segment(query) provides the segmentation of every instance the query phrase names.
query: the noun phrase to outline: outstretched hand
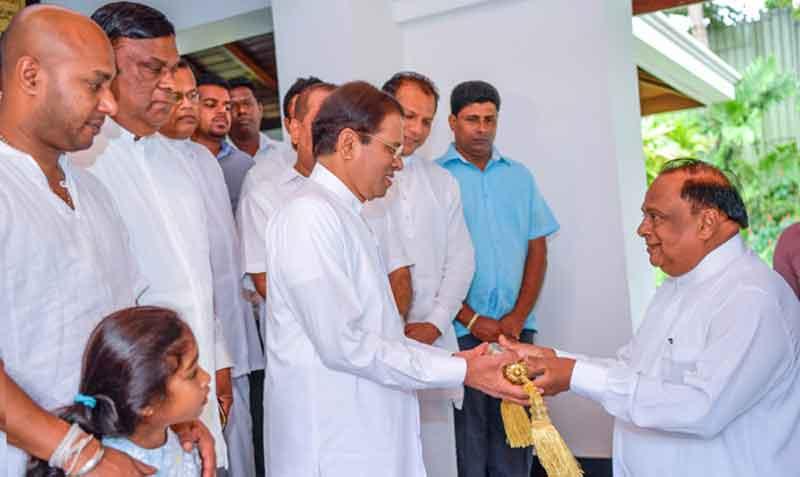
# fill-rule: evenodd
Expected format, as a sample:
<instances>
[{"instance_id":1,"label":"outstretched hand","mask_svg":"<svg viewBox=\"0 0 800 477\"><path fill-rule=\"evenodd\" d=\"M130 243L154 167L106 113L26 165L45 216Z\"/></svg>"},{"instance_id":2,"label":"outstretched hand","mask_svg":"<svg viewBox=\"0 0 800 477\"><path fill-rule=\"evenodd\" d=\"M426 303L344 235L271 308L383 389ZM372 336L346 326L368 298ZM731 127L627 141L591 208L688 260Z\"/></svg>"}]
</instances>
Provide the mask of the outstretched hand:
<instances>
[{"instance_id":1,"label":"outstretched hand","mask_svg":"<svg viewBox=\"0 0 800 477\"><path fill-rule=\"evenodd\" d=\"M503 369L505 365L517 362L520 358L516 353L509 351L496 354L488 353L489 343L484 343L474 348L455 354L467 360L467 371L465 379L465 385L475 388L491 396L524 405L529 404L528 397L521 386L512 384L506 380L503 374Z\"/></svg>"},{"instance_id":2,"label":"outstretched hand","mask_svg":"<svg viewBox=\"0 0 800 477\"><path fill-rule=\"evenodd\" d=\"M522 358L528 361L532 358L554 358L557 356L555 351L551 348L543 347L532 344L511 340L504 336L500 336L498 343L505 349L510 350L518 354Z\"/></svg>"}]
</instances>

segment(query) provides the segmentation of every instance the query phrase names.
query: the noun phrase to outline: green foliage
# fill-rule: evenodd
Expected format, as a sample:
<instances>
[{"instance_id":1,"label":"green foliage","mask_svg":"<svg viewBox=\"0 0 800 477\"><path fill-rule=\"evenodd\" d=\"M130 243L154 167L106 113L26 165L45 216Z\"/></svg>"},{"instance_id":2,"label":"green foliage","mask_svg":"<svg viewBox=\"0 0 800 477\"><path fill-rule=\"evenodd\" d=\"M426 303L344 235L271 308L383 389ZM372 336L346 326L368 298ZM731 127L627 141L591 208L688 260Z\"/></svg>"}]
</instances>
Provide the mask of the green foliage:
<instances>
[{"instance_id":1,"label":"green foliage","mask_svg":"<svg viewBox=\"0 0 800 477\"><path fill-rule=\"evenodd\" d=\"M780 72L774 57L754 61L745 71L735 90L735 99L703 109L651 116L643 119L642 125L648 184L652 181L666 161L682 157L693 157L705 160L721 167L735 176L750 216L750 227L743 235L762 258L770 263L776 238L785 227L800 220L800 150L795 142L774 146L764 144L762 136L762 121L764 114L777 105L789 100L800 92L800 84L793 76Z\"/></svg>"},{"instance_id":2,"label":"green foliage","mask_svg":"<svg viewBox=\"0 0 800 477\"><path fill-rule=\"evenodd\" d=\"M800 20L800 8L794 6L792 0L766 0L764 6L766 10L780 9L789 8L792 10L792 15L796 20Z\"/></svg>"}]
</instances>

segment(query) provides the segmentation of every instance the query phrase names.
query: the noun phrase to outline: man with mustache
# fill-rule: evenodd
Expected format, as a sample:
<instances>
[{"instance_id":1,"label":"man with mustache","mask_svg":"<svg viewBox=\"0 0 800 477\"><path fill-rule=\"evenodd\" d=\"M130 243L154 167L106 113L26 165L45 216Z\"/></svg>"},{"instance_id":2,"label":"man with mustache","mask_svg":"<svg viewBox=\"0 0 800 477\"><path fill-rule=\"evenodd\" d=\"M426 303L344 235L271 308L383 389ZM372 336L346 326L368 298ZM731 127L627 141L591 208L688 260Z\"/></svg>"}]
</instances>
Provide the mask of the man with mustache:
<instances>
[{"instance_id":1,"label":"man with mustache","mask_svg":"<svg viewBox=\"0 0 800 477\"><path fill-rule=\"evenodd\" d=\"M413 267L405 267L391 272L390 281L400 313L406 317L405 332L408 338L456 352L458 347L452 322L467 294L474 271L474 250L465 223L458 184L448 172L437 164L418 155L417 150L427 141L438 104L438 91L431 80L415 72L405 71L396 74L384 84L383 90L395 97L403 108L403 169L395 173L394 181L385 198L370 201L365 207L365 216L389 214L396 229L387 234L385 229L375 228L383 249L388 247L391 240L397 237L402 241ZM460 407L463 394L463 387L419 391L422 447L427 475L444 477L457 475L453 411L453 403Z\"/></svg>"},{"instance_id":2,"label":"man with mustache","mask_svg":"<svg viewBox=\"0 0 800 477\"><path fill-rule=\"evenodd\" d=\"M303 92L298 99L297 113L291 123L289 130L293 141L297 146L297 160L293 167L284 168L275 175L263 178L244 191L237 210L237 223L240 233L245 271L249 274L257 291L262 298L266 297L267 282L265 257L266 251L265 231L269 220L279 208L287 202L296 190L306 182L316 162L313 156L311 130L311 125L322 103L336 87L327 83L317 83ZM262 422L261 429L255 429L257 442L262 442L269 425L263 418L263 399L265 382L260 373L254 373L252 387L253 405L261 408L253 410L254 422ZM264 316L266 304L262 302L259 307L260 323L262 335L265 327ZM250 171L253 172L260 164L256 164ZM264 460L257 450L256 455Z\"/></svg>"},{"instance_id":3,"label":"man with mustache","mask_svg":"<svg viewBox=\"0 0 800 477\"><path fill-rule=\"evenodd\" d=\"M233 145L253 158L257 164L261 162L267 162L276 167L291 167L294 163L294 154L289 142L283 142L272 139L261 131L261 123L263 116L263 106L256 96L256 90L254 84L246 78L235 78L229 82L232 107L232 122L229 137Z\"/></svg>"},{"instance_id":4,"label":"man with mustache","mask_svg":"<svg viewBox=\"0 0 800 477\"><path fill-rule=\"evenodd\" d=\"M168 122L160 131L186 161L191 176L201 191L209 221L209 239L212 271L214 283L214 311L224 328L226 341L233 360L231 371L233 395L218 394L221 410L228 418L228 424L224 430L228 451L230 476L255 477L255 464L253 434L253 425L250 415L250 394L248 378L252 371L264 369L264 361L252 308L242 293L242 269L240 244L229 202L228 190L220 166L207 148L190 140L198 125L200 96L191 67L182 59L175 73L175 87L179 99Z\"/></svg>"},{"instance_id":5,"label":"man with mustache","mask_svg":"<svg viewBox=\"0 0 800 477\"><path fill-rule=\"evenodd\" d=\"M2 38L2 81L4 88L0 111L0 304L4 332L0 344L0 464L8 477L23 477L29 455L48 460L69 432L70 424L45 411L71 404L77 393L84 347L91 333L104 316L120 308L132 306L143 288L129 244L128 232L108 192L94 177L67 161L63 153L91 147L106 117L118 111L110 84L116 73L113 49L103 31L88 18L57 6L32 6L15 14ZM98 440L92 438L82 452L57 465L62 468L93 470L91 475L106 477L151 475L155 470L109 448L94 468L90 461L103 448ZM79 439L89 437L80 431Z\"/></svg>"},{"instance_id":6,"label":"man with mustache","mask_svg":"<svg viewBox=\"0 0 800 477\"><path fill-rule=\"evenodd\" d=\"M298 78L291 86L285 95L282 102L284 127L288 134L288 140L281 143L270 139L263 133L259 133L261 145L254 157L256 164L249 170L242 186L242 194L254 185L266 179L271 179L280 175L288 168L294 167L297 161L297 150L298 146L296 140L292 135L292 123L294 119L296 102L302 93L310 87L324 82L318 78L311 76L307 78ZM234 118L242 116L241 110L234 104Z\"/></svg>"},{"instance_id":7,"label":"man with mustache","mask_svg":"<svg viewBox=\"0 0 800 477\"><path fill-rule=\"evenodd\" d=\"M454 176L459 183L465 217L474 247L476 270L467 296L454 321L460 349L467 350L486 342L496 342L501 335L528 343L532 342L536 328L535 318L532 312L544 280L546 265L546 237L558 230L559 226L546 202L539 192L532 175L525 166L501 154L494 146L500 110L500 94L491 84L481 81L469 81L457 85L451 93L449 124L454 134L454 142L438 162ZM526 448L513 449L507 445L500 415L500 401L477 390L465 389L463 409L455 411L458 471L460 477L483 476L530 476L533 454Z\"/></svg>"},{"instance_id":8,"label":"man with mustache","mask_svg":"<svg viewBox=\"0 0 800 477\"><path fill-rule=\"evenodd\" d=\"M313 153L311 130L313 121L324 100L332 93L336 86L326 83L317 83L307 89L298 98L298 109L290 124L290 133L293 141L297 146L297 160L293 167L286 169L277 176L260 180L243 196L237 212L237 221L241 237L246 272L251 276L258 292L262 297L266 297L265 232L267 223L277 210L286 203L297 189L305 183L316 163Z\"/></svg>"},{"instance_id":9,"label":"man with mustache","mask_svg":"<svg viewBox=\"0 0 800 477\"><path fill-rule=\"evenodd\" d=\"M601 405L614 418L613 475L621 477L683 476L746 477L761 475L785 477L796 476L800 444L800 399L800 303L784 280L758 257L746 244L740 232L749 225L745 204L731 179L717 167L701 161L687 159L668 162L647 190L641 209L644 216L636 232L644 239L651 263L669 276L656 292L633 339L612 358L581 356L527 344L500 343L529 357L529 371L536 376L533 382L549 396L570 390Z\"/></svg>"},{"instance_id":10,"label":"man with mustache","mask_svg":"<svg viewBox=\"0 0 800 477\"><path fill-rule=\"evenodd\" d=\"M210 258L209 223L201 192L190 176L185 160L175 153L175 149L158 131L169 119L176 99L174 75L179 61L173 24L160 12L150 7L132 2L114 2L99 8L91 17L107 34L114 49L118 73L111 86L119 107L113 118L107 120L91 148L71 155L74 162L89 169L108 189L129 230L133 251L140 269L149 285L139 299L140 304L165 306L175 310L191 327L199 346L199 363L202 368L217 375L217 380L212 380L208 403L192 428L204 438L200 441L205 477L210 477L217 465L227 468L227 454L217 405L217 383L229 383L231 362L220 324L213 311L213 281ZM230 389L221 393L231 395Z\"/></svg>"},{"instance_id":11,"label":"man with mustache","mask_svg":"<svg viewBox=\"0 0 800 477\"><path fill-rule=\"evenodd\" d=\"M228 82L209 74L199 76L197 83L200 96L200 110L198 127L193 135L192 140L206 147L217 159L223 171L228 189L232 211L236 210L244 178L248 171L254 164L254 160L245 153L232 146L226 139L231 127L231 97Z\"/></svg>"}]
</instances>

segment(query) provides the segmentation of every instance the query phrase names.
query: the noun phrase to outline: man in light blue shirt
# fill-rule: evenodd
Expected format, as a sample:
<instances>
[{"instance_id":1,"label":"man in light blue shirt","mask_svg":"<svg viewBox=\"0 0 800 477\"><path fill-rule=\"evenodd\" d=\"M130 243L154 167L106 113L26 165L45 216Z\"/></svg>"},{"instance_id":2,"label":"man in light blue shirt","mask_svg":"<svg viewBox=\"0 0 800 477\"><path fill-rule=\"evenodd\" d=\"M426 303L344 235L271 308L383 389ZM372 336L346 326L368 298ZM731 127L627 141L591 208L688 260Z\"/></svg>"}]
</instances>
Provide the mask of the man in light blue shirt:
<instances>
[{"instance_id":1,"label":"man in light blue shirt","mask_svg":"<svg viewBox=\"0 0 800 477\"><path fill-rule=\"evenodd\" d=\"M451 95L451 112L449 122L455 141L437 162L451 173L459 183L466 221L475 249L476 271L467 297L454 322L461 350L471 349L483 342L496 342L500 335L531 343L537 326L532 310L542 285L546 268L546 237L558 230L559 226L547 204L539 192L532 175L525 166L502 155L494 146L500 103L499 93L492 85L481 81L470 81L457 85ZM459 477L486 476L529 476L532 463L530 448L514 449L507 446L499 409L500 401L478 391L466 388L462 410L456 410L456 433Z\"/></svg>"},{"instance_id":2,"label":"man in light blue shirt","mask_svg":"<svg viewBox=\"0 0 800 477\"><path fill-rule=\"evenodd\" d=\"M232 211L236 210L243 182L246 174L255 163L253 158L230 144L226 139L231 129L232 118L231 111L232 105L229 85L224 79L206 73L197 77L197 87L200 97L199 123L191 140L206 147L217 159L222 170L228 190L231 203Z\"/></svg>"}]
</instances>

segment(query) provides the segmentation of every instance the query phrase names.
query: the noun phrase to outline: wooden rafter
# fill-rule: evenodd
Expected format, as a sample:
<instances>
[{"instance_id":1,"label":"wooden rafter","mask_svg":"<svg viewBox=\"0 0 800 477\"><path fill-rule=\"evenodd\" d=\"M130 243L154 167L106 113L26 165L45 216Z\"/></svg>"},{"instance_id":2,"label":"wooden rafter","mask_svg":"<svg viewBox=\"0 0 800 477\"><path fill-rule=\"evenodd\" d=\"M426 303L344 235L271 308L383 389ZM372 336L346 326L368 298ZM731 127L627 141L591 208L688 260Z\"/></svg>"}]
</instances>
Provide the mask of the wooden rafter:
<instances>
[{"instance_id":1,"label":"wooden rafter","mask_svg":"<svg viewBox=\"0 0 800 477\"><path fill-rule=\"evenodd\" d=\"M235 59L254 74L265 87L274 91L277 91L277 82L273 76L268 73L258 64L252 58L242 47L235 43L228 43L224 45L225 50L231 54Z\"/></svg>"},{"instance_id":2,"label":"wooden rafter","mask_svg":"<svg viewBox=\"0 0 800 477\"><path fill-rule=\"evenodd\" d=\"M668 9L702 2L698 0L633 0L633 14L638 15L645 14Z\"/></svg>"}]
</instances>

